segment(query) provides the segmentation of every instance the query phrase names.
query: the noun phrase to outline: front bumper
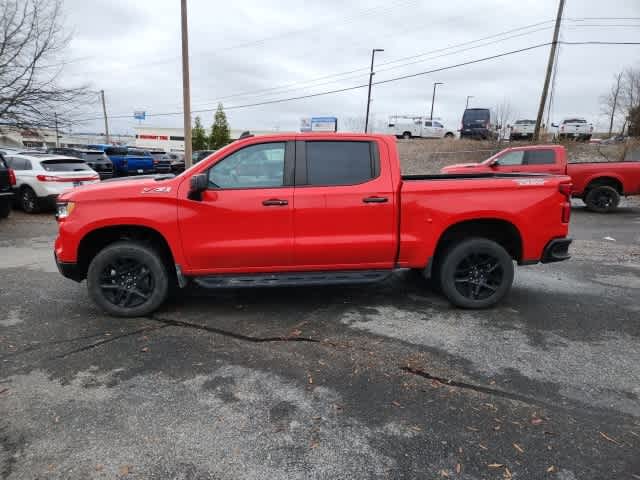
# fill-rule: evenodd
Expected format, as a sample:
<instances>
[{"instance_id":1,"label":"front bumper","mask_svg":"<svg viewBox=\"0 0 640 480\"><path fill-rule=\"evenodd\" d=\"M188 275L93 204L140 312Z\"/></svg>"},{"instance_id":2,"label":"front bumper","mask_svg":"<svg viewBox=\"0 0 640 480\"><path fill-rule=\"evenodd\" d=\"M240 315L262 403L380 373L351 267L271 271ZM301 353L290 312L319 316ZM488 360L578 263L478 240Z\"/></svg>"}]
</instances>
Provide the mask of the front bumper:
<instances>
[{"instance_id":1,"label":"front bumper","mask_svg":"<svg viewBox=\"0 0 640 480\"><path fill-rule=\"evenodd\" d=\"M54 251L54 256L58 270L65 277L73 280L79 282L84 279L84 275L80 272L76 263L61 262L57 257Z\"/></svg>"},{"instance_id":2,"label":"front bumper","mask_svg":"<svg viewBox=\"0 0 640 480\"><path fill-rule=\"evenodd\" d=\"M572 242L572 238L556 238L549 242L544 249L541 260L542 263L549 263L567 260L571 257L568 250L569 246Z\"/></svg>"}]
</instances>

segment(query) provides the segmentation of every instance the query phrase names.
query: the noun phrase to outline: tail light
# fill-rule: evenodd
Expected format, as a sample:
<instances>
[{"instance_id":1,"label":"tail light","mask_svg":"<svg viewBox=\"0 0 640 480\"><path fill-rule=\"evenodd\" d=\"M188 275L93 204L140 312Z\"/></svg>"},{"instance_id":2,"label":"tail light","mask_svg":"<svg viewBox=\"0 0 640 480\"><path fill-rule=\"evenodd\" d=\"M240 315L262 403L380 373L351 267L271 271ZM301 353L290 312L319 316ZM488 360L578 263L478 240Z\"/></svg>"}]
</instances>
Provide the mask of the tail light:
<instances>
[{"instance_id":1,"label":"tail light","mask_svg":"<svg viewBox=\"0 0 640 480\"><path fill-rule=\"evenodd\" d=\"M569 223L571 215L571 194L573 186L572 183L566 182L568 183L563 183L559 184L559 192L564 195L566 201L563 205L561 218L563 223Z\"/></svg>"},{"instance_id":2,"label":"tail light","mask_svg":"<svg viewBox=\"0 0 640 480\"><path fill-rule=\"evenodd\" d=\"M61 177L53 175L41 175L36 175L37 181L48 182L70 182L89 181L98 180L100 176L96 175L85 177Z\"/></svg>"},{"instance_id":3,"label":"tail light","mask_svg":"<svg viewBox=\"0 0 640 480\"><path fill-rule=\"evenodd\" d=\"M15 173L13 169L8 169L9 179L10 186L15 186L17 182Z\"/></svg>"}]
</instances>

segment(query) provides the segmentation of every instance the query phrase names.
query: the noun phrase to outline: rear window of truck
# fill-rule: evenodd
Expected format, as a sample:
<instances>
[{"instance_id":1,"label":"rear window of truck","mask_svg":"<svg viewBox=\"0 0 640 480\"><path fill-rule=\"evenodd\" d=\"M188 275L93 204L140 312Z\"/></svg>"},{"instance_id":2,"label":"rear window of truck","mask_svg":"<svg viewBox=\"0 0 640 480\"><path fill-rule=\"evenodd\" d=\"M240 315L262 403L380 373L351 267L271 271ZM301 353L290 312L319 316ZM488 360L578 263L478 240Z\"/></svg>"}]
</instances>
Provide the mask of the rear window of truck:
<instances>
[{"instance_id":1,"label":"rear window of truck","mask_svg":"<svg viewBox=\"0 0 640 480\"><path fill-rule=\"evenodd\" d=\"M80 160L62 159L57 160L50 160L42 161L41 164L44 170L49 171L65 172L74 171L82 171L91 170L88 166L84 161Z\"/></svg>"},{"instance_id":2,"label":"rear window of truck","mask_svg":"<svg viewBox=\"0 0 640 480\"><path fill-rule=\"evenodd\" d=\"M325 141L306 141L307 184L319 186L353 185L366 182L377 176L378 168L376 164L377 160L373 154L373 147L371 142Z\"/></svg>"},{"instance_id":3,"label":"rear window of truck","mask_svg":"<svg viewBox=\"0 0 640 480\"><path fill-rule=\"evenodd\" d=\"M525 164L530 165L555 164L555 154L553 150L550 149L546 150L530 150L525 153Z\"/></svg>"}]
</instances>

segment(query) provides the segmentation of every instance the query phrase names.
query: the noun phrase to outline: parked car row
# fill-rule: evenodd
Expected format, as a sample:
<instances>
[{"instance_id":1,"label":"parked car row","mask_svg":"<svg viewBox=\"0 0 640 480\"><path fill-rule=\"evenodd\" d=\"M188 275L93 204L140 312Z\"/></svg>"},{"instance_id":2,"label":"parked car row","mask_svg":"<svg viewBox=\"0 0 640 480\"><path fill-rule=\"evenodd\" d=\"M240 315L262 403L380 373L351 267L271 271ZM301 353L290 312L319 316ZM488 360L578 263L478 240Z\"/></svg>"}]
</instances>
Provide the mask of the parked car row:
<instances>
[{"instance_id":1,"label":"parked car row","mask_svg":"<svg viewBox=\"0 0 640 480\"><path fill-rule=\"evenodd\" d=\"M10 147L0 147L0 218L6 218L10 213L12 204L29 213L34 213L44 209L53 209L57 198L60 194L74 187L122 176L161 173L179 173L184 171L185 165L183 154L111 145L90 145L86 148L56 147L45 150L25 149Z\"/></svg>"}]
</instances>

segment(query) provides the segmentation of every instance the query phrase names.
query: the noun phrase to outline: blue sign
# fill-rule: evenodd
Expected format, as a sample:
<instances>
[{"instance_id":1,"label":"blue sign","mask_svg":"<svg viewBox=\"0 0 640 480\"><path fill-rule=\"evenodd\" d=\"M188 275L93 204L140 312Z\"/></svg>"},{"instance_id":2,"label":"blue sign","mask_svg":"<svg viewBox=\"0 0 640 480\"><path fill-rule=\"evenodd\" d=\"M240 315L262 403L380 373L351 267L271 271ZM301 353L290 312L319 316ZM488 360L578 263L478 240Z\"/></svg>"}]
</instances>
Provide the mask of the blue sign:
<instances>
[{"instance_id":1,"label":"blue sign","mask_svg":"<svg viewBox=\"0 0 640 480\"><path fill-rule=\"evenodd\" d=\"M328 132L337 132L337 121L338 123L337 117L311 117L311 131Z\"/></svg>"},{"instance_id":2,"label":"blue sign","mask_svg":"<svg viewBox=\"0 0 640 480\"><path fill-rule=\"evenodd\" d=\"M133 115L134 119L139 120L145 120L146 118L146 112L144 111L134 111Z\"/></svg>"}]
</instances>

